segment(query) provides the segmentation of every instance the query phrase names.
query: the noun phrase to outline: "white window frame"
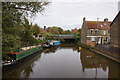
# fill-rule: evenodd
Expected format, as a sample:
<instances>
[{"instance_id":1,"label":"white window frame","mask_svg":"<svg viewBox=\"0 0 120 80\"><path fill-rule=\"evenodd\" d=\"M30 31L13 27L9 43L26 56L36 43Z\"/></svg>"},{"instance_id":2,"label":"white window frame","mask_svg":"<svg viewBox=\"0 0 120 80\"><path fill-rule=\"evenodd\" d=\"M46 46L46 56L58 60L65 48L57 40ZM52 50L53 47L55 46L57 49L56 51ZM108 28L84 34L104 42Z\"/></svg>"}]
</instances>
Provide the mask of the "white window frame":
<instances>
[{"instance_id":1,"label":"white window frame","mask_svg":"<svg viewBox=\"0 0 120 80\"><path fill-rule=\"evenodd\" d=\"M103 34L106 35L106 31L104 29Z\"/></svg>"},{"instance_id":2,"label":"white window frame","mask_svg":"<svg viewBox=\"0 0 120 80\"><path fill-rule=\"evenodd\" d=\"M90 34L93 35L93 30L95 29L90 29ZM91 33L91 31L92 31L92 32Z\"/></svg>"},{"instance_id":3,"label":"white window frame","mask_svg":"<svg viewBox=\"0 0 120 80\"><path fill-rule=\"evenodd\" d=\"M95 37L91 37L91 41L95 41Z\"/></svg>"},{"instance_id":4,"label":"white window frame","mask_svg":"<svg viewBox=\"0 0 120 80\"><path fill-rule=\"evenodd\" d=\"M98 34L98 29L95 29L95 35L99 35ZM97 34L96 33L97 30Z\"/></svg>"}]
</instances>

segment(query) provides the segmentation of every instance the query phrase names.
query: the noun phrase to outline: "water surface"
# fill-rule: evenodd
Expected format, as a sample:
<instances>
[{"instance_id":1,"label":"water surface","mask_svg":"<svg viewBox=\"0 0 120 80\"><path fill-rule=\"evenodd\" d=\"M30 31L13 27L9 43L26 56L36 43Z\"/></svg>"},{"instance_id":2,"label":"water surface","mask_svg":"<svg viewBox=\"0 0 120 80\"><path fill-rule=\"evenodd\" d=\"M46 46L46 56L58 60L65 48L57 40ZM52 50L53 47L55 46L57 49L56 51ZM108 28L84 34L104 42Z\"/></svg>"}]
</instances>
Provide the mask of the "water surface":
<instances>
[{"instance_id":1,"label":"water surface","mask_svg":"<svg viewBox=\"0 0 120 80\"><path fill-rule=\"evenodd\" d=\"M77 48L76 48L74 44L70 43L65 43L58 47L50 48L43 50L43 52L39 52L27 58L12 66L4 68L3 71L3 78L120 78L120 74L118 74L118 69L120 65L120 64L117 63L102 56L96 53L92 52L89 50L82 48L81 52L80 50L79 52Z\"/></svg>"}]
</instances>

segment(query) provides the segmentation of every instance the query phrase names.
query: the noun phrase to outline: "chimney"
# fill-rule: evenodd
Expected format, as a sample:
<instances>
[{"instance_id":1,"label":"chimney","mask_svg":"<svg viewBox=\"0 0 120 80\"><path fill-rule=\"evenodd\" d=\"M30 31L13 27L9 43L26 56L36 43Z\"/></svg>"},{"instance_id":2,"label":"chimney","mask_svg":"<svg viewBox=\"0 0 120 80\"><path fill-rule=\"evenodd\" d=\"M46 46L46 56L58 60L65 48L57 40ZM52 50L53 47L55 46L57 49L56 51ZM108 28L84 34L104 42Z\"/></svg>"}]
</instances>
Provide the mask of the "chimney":
<instances>
[{"instance_id":1,"label":"chimney","mask_svg":"<svg viewBox=\"0 0 120 80\"><path fill-rule=\"evenodd\" d=\"M46 26L44 26L44 30L46 33Z\"/></svg>"},{"instance_id":2,"label":"chimney","mask_svg":"<svg viewBox=\"0 0 120 80\"><path fill-rule=\"evenodd\" d=\"M120 0L118 3L118 13L120 10Z\"/></svg>"},{"instance_id":3,"label":"chimney","mask_svg":"<svg viewBox=\"0 0 120 80\"><path fill-rule=\"evenodd\" d=\"M83 24L86 20L86 17L83 18Z\"/></svg>"},{"instance_id":4,"label":"chimney","mask_svg":"<svg viewBox=\"0 0 120 80\"><path fill-rule=\"evenodd\" d=\"M104 21L106 23L108 23L108 18L105 18Z\"/></svg>"}]
</instances>

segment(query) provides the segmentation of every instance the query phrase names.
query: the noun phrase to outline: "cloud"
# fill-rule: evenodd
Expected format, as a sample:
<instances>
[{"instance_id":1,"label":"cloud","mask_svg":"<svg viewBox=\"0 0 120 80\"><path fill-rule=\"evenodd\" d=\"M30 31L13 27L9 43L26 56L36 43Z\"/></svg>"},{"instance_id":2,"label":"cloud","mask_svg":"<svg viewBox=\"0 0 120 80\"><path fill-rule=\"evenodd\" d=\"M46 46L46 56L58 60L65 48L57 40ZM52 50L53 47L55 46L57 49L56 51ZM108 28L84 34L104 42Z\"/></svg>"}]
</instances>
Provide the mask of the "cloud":
<instances>
[{"instance_id":1,"label":"cloud","mask_svg":"<svg viewBox=\"0 0 120 80\"><path fill-rule=\"evenodd\" d=\"M45 12L44 15L41 15L39 12L32 22L37 24L41 27L43 27L45 24L47 27L52 26L58 26L63 28L64 29L70 29L77 28L81 28L82 23L83 19L83 17L86 17L86 20L95 21L97 20L97 17L99 17L99 20L103 21L105 19L103 18L108 18L111 22L117 14L118 12L118 3L116 2L77 2L77 1L81 1L79 0L75 0L76 2L75 2L70 3L65 0L67 2L62 2L63 0L58 0L57 4L56 2L52 2L51 6L50 4L49 6ZM71 1L73 0L69 0ZM60 2L58 1L62 1Z\"/></svg>"},{"instance_id":2,"label":"cloud","mask_svg":"<svg viewBox=\"0 0 120 80\"><path fill-rule=\"evenodd\" d=\"M118 2L120 0L51 0L49 1L56 2Z\"/></svg>"}]
</instances>

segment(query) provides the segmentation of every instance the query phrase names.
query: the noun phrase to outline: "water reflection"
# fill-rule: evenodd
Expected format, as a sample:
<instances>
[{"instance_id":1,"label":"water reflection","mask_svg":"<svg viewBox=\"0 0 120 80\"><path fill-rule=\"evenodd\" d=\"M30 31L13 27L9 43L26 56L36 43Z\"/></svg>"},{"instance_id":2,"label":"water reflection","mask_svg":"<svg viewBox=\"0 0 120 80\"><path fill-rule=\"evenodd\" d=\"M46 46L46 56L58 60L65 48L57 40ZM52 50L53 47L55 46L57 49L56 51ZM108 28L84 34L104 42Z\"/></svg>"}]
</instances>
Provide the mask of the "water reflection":
<instances>
[{"instance_id":1,"label":"water reflection","mask_svg":"<svg viewBox=\"0 0 120 80\"><path fill-rule=\"evenodd\" d=\"M46 49L43 50L43 52L38 52L38 53L33 55L33 56L28 57L27 59L23 60L15 65L3 69L3 78L120 78L120 74L117 72L119 71L118 69L120 66L120 64L117 63L102 56L96 53L94 53L89 50L83 48L81 49L83 50L79 51L75 44L69 43L64 43L60 46Z\"/></svg>"},{"instance_id":2,"label":"water reflection","mask_svg":"<svg viewBox=\"0 0 120 80\"><path fill-rule=\"evenodd\" d=\"M55 46L57 47L46 48L44 51L44 53L49 54L50 53L54 53L60 49L60 46Z\"/></svg>"},{"instance_id":3,"label":"water reflection","mask_svg":"<svg viewBox=\"0 0 120 80\"><path fill-rule=\"evenodd\" d=\"M83 69L83 73L85 69L94 68L98 68L102 67L103 70L106 71L108 65L106 64L108 64L106 60L105 60L100 56L96 55L96 53L94 53L88 50L82 49L81 52L80 57Z\"/></svg>"},{"instance_id":4,"label":"water reflection","mask_svg":"<svg viewBox=\"0 0 120 80\"><path fill-rule=\"evenodd\" d=\"M117 63L102 56L96 53L94 53L90 51L83 48L82 48L80 56L82 67L83 72L85 72L86 69L95 69L96 73L96 77L98 72L99 74L99 71L96 71L101 68L102 68L103 71L106 72L108 68L108 78L119 78L120 76L119 71L118 67L119 69L120 64Z\"/></svg>"}]
</instances>

